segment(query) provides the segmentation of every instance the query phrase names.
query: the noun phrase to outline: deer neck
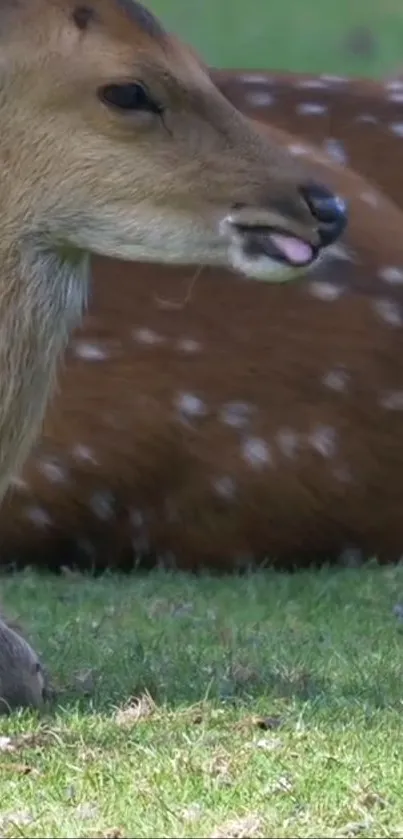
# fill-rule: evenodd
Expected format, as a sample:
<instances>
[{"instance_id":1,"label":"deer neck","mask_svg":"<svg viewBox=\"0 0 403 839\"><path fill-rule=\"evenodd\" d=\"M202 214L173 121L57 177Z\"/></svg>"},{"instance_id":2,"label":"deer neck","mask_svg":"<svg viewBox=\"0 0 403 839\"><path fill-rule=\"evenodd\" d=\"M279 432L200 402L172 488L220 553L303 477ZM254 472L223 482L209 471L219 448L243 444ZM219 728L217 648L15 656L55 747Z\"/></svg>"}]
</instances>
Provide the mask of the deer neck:
<instances>
[{"instance_id":1,"label":"deer neck","mask_svg":"<svg viewBox=\"0 0 403 839\"><path fill-rule=\"evenodd\" d=\"M79 321L85 306L89 271L89 255L54 251L42 245L40 239L30 236L25 240L0 244L0 497L1 501L10 478L22 465L36 436L40 430L47 403L54 384L58 362L72 330Z\"/></svg>"}]
</instances>

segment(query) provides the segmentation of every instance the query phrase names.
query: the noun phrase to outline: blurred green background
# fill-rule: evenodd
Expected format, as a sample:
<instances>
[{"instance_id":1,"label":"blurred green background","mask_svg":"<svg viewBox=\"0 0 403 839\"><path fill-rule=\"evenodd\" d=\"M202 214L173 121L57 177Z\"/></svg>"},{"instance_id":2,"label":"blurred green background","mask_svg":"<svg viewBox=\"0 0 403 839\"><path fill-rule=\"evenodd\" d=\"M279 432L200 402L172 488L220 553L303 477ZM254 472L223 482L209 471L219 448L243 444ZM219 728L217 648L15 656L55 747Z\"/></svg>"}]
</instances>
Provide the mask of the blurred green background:
<instances>
[{"instance_id":1,"label":"blurred green background","mask_svg":"<svg viewBox=\"0 0 403 839\"><path fill-rule=\"evenodd\" d=\"M310 0L143 0L150 8L156 12L169 28L173 29L200 51L208 62L218 67L270 68L297 71L379 76L400 70L403 74L403 0Z\"/></svg>"}]
</instances>

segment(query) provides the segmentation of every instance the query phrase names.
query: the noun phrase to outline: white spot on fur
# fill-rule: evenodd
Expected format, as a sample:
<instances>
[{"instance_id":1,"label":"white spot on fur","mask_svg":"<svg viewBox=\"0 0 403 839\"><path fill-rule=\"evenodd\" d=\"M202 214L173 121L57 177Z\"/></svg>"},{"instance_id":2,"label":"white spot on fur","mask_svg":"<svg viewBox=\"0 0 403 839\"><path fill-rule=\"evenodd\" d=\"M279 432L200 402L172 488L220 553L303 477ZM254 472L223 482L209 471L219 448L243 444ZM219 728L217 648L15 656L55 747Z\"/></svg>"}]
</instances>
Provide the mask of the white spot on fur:
<instances>
[{"instance_id":1,"label":"white spot on fur","mask_svg":"<svg viewBox=\"0 0 403 839\"><path fill-rule=\"evenodd\" d=\"M284 455L288 458L292 458L296 455L299 445L299 435L291 429L285 428L279 431L276 436L277 443L279 448Z\"/></svg>"},{"instance_id":2,"label":"white spot on fur","mask_svg":"<svg viewBox=\"0 0 403 839\"><path fill-rule=\"evenodd\" d=\"M76 444L72 450L72 454L74 458L80 461L91 463L94 465L98 465L98 463L94 453L90 448L84 445L80 444Z\"/></svg>"},{"instance_id":3,"label":"white spot on fur","mask_svg":"<svg viewBox=\"0 0 403 839\"><path fill-rule=\"evenodd\" d=\"M46 528L52 525L52 521L46 510L38 506L29 507L26 511L26 515L34 525L40 528Z\"/></svg>"},{"instance_id":4,"label":"white spot on fur","mask_svg":"<svg viewBox=\"0 0 403 839\"><path fill-rule=\"evenodd\" d=\"M202 345L197 340L184 338L179 340L177 344L179 350L185 353L193 354L198 352L202 350Z\"/></svg>"},{"instance_id":5,"label":"white spot on fur","mask_svg":"<svg viewBox=\"0 0 403 839\"><path fill-rule=\"evenodd\" d=\"M388 95L387 99L391 102L398 103L403 103L403 91L397 91Z\"/></svg>"},{"instance_id":6,"label":"white spot on fur","mask_svg":"<svg viewBox=\"0 0 403 839\"><path fill-rule=\"evenodd\" d=\"M326 82L327 82L331 84L346 84L349 82L349 78L345 76L338 75L332 74L320 74L320 78Z\"/></svg>"},{"instance_id":7,"label":"white spot on fur","mask_svg":"<svg viewBox=\"0 0 403 839\"><path fill-rule=\"evenodd\" d=\"M314 281L309 284L309 288L312 295L323 301L331 302L336 300L342 295L343 291L340 287L333 284L329 282L323 281Z\"/></svg>"},{"instance_id":8,"label":"white spot on fur","mask_svg":"<svg viewBox=\"0 0 403 839\"><path fill-rule=\"evenodd\" d=\"M379 299L374 301L373 302L373 308L380 318L391 326L397 327L402 326L403 322L399 306L391 300L385 299Z\"/></svg>"},{"instance_id":9,"label":"white spot on fur","mask_svg":"<svg viewBox=\"0 0 403 839\"><path fill-rule=\"evenodd\" d=\"M247 438L242 444L242 453L244 458L252 468L259 469L272 464L272 455L269 447L264 440L257 438Z\"/></svg>"},{"instance_id":10,"label":"white spot on fur","mask_svg":"<svg viewBox=\"0 0 403 839\"><path fill-rule=\"evenodd\" d=\"M274 81L272 77L268 75L256 73L250 72L252 73L248 73L240 74L239 77L240 81L246 84L270 84Z\"/></svg>"},{"instance_id":11,"label":"white spot on fur","mask_svg":"<svg viewBox=\"0 0 403 839\"><path fill-rule=\"evenodd\" d=\"M309 146L301 143L291 143L287 145L287 150L292 154L296 156L300 156L307 155L311 154L312 150Z\"/></svg>"},{"instance_id":12,"label":"white spot on fur","mask_svg":"<svg viewBox=\"0 0 403 839\"><path fill-rule=\"evenodd\" d=\"M344 392L347 387L349 379L349 375L343 367L337 367L324 374L322 381L325 386L335 391L340 392Z\"/></svg>"},{"instance_id":13,"label":"white spot on fur","mask_svg":"<svg viewBox=\"0 0 403 839\"><path fill-rule=\"evenodd\" d=\"M235 481L230 476L224 476L213 481L213 486L215 491L218 495L226 500L231 500L234 498L236 491L236 486Z\"/></svg>"},{"instance_id":14,"label":"white spot on fur","mask_svg":"<svg viewBox=\"0 0 403 839\"><path fill-rule=\"evenodd\" d=\"M60 484L66 483L68 479L67 471L55 460L45 459L40 459L38 462L38 469L51 483Z\"/></svg>"},{"instance_id":15,"label":"white spot on fur","mask_svg":"<svg viewBox=\"0 0 403 839\"><path fill-rule=\"evenodd\" d=\"M389 126L391 130L396 136L403 137L403 122L397 122L395 123L391 123Z\"/></svg>"},{"instance_id":16,"label":"white spot on fur","mask_svg":"<svg viewBox=\"0 0 403 839\"><path fill-rule=\"evenodd\" d=\"M234 428L244 428L249 423L253 408L249 403L235 401L226 403L222 408L220 412L220 418L223 423Z\"/></svg>"},{"instance_id":17,"label":"white spot on fur","mask_svg":"<svg viewBox=\"0 0 403 839\"><path fill-rule=\"evenodd\" d=\"M76 355L84 360L89 361L105 361L108 357L108 353L103 349L99 345L82 341L77 341L74 346L74 351Z\"/></svg>"},{"instance_id":18,"label":"white spot on fur","mask_svg":"<svg viewBox=\"0 0 403 839\"><path fill-rule=\"evenodd\" d=\"M403 391L396 390L398 391L390 391L386 392L381 396L380 401L381 406L386 409L399 411L403 410Z\"/></svg>"},{"instance_id":19,"label":"white spot on fur","mask_svg":"<svg viewBox=\"0 0 403 839\"><path fill-rule=\"evenodd\" d=\"M201 417L206 415L207 411L205 403L197 396L193 394L185 392L181 392L176 399L176 406L180 413L188 417Z\"/></svg>"},{"instance_id":20,"label":"white spot on fur","mask_svg":"<svg viewBox=\"0 0 403 839\"><path fill-rule=\"evenodd\" d=\"M386 266L379 270L379 278L384 281L392 285L399 285L403 283L403 270L395 266Z\"/></svg>"},{"instance_id":21,"label":"white spot on fur","mask_svg":"<svg viewBox=\"0 0 403 839\"><path fill-rule=\"evenodd\" d=\"M327 138L323 143L323 148L326 153L334 160L338 163L342 165L346 165L348 161L347 155L344 147L341 141L333 138Z\"/></svg>"},{"instance_id":22,"label":"white spot on fur","mask_svg":"<svg viewBox=\"0 0 403 839\"><path fill-rule=\"evenodd\" d=\"M370 191L363 191L360 195L360 199L366 203L373 207L375 207L378 205L379 201L378 195L374 192Z\"/></svg>"},{"instance_id":23,"label":"white spot on fur","mask_svg":"<svg viewBox=\"0 0 403 839\"><path fill-rule=\"evenodd\" d=\"M336 452L336 443L337 439L336 430L330 426L318 425L314 429L308 436L308 442L315 450L325 458L329 458L334 456Z\"/></svg>"},{"instance_id":24,"label":"white spot on fur","mask_svg":"<svg viewBox=\"0 0 403 839\"><path fill-rule=\"evenodd\" d=\"M402 91L403 93L403 81L400 79L390 79L392 80L388 80L385 84L386 89L392 91Z\"/></svg>"},{"instance_id":25,"label":"white spot on fur","mask_svg":"<svg viewBox=\"0 0 403 839\"><path fill-rule=\"evenodd\" d=\"M378 124L378 118L371 114L364 113L356 116L355 121L359 123L374 124Z\"/></svg>"},{"instance_id":26,"label":"white spot on fur","mask_svg":"<svg viewBox=\"0 0 403 839\"><path fill-rule=\"evenodd\" d=\"M319 78L313 78L309 79L300 79L295 82L295 87L302 89L322 89L327 87L327 85L323 79Z\"/></svg>"},{"instance_id":27,"label":"white spot on fur","mask_svg":"<svg viewBox=\"0 0 403 839\"><path fill-rule=\"evenodd\" d=\"M91 509L98 518L105 521L111 519L114 514L114 501L113 496L110 492L107 491L103 492L96 492L91 498L89 504Z\"/></svg>"},{"instance_id":28,"label":"white spot on fur","mask_svg":"<svg viewBox=\"0 0 403 839\"><path fill-rule=\"evenodd\" d=\"M158 335L155 331L147 328L138 328L132 331L132 338L140 343L148 345L153 345L162 343L164 340L163 336Z\"/></svg>"},{"instance_id":29,"label":"white spot on fur","mask_svg":"<svg viewBox=\"0 0 403 839\"><path fill-rule=\"evenodd\" d=\"M321 115L327 112L327 106L323 104L310 102L304 103L299 103L296 108L296 112L301 115Z\"/></svg>"},{"instance_id":30,"label":"white spot on fur","mask_svg":"<svg viewBox=\"0 0 403 839\"><path fill-rule=\"evenodd\" d=\"M266 91L261 91L258 90L254 91L248 91L247 96L248 103L257 107L266 107L271 106L274 102L274 96L270 92Z\"/></svg>"}]
</instances>

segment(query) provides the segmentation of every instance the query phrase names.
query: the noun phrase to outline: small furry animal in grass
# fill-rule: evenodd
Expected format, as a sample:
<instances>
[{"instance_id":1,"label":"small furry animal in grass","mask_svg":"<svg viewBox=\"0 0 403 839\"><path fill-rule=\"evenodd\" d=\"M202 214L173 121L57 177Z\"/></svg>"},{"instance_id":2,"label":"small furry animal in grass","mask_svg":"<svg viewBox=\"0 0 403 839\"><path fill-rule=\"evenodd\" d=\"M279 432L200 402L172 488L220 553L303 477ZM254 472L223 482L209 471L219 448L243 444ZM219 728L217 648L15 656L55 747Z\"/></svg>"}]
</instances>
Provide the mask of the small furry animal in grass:
<instances>
[{"instance_id":1,"label":"small furry animal in grass","mask_svg":"<svg viewBox=\"0 0 403 839\"><path fill-rule=\"evenodd\" d=\"M6 621L3 614L0 618L0 714L6 714L17 708L28 708L41 709L47 697L47 692L45 672L37 654L22 636L17 625Z\"/></svg>"}]
</instances>

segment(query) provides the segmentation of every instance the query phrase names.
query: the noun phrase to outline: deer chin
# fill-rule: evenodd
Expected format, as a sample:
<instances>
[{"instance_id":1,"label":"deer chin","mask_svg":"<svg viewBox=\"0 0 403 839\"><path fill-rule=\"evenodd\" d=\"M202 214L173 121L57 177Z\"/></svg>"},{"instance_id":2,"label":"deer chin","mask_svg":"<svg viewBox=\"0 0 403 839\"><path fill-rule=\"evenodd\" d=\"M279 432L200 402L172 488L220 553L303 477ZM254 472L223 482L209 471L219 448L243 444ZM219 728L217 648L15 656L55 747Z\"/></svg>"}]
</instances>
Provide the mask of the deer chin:
<instances>
[{"instance_id":1,"label":"deer chin","mask_svg":"<svg viewBox=\"0 0 403 839\"><path fill-rule=\"evenodd\" d=\"M228 258L231 268L251 278L271 282L286 282L299 276L317 262L319 255L319 248L292 234L265 226L241 226L230 223L225 219L221 225L221 233L229 239Z\"/></svg>"}]
</instances>

